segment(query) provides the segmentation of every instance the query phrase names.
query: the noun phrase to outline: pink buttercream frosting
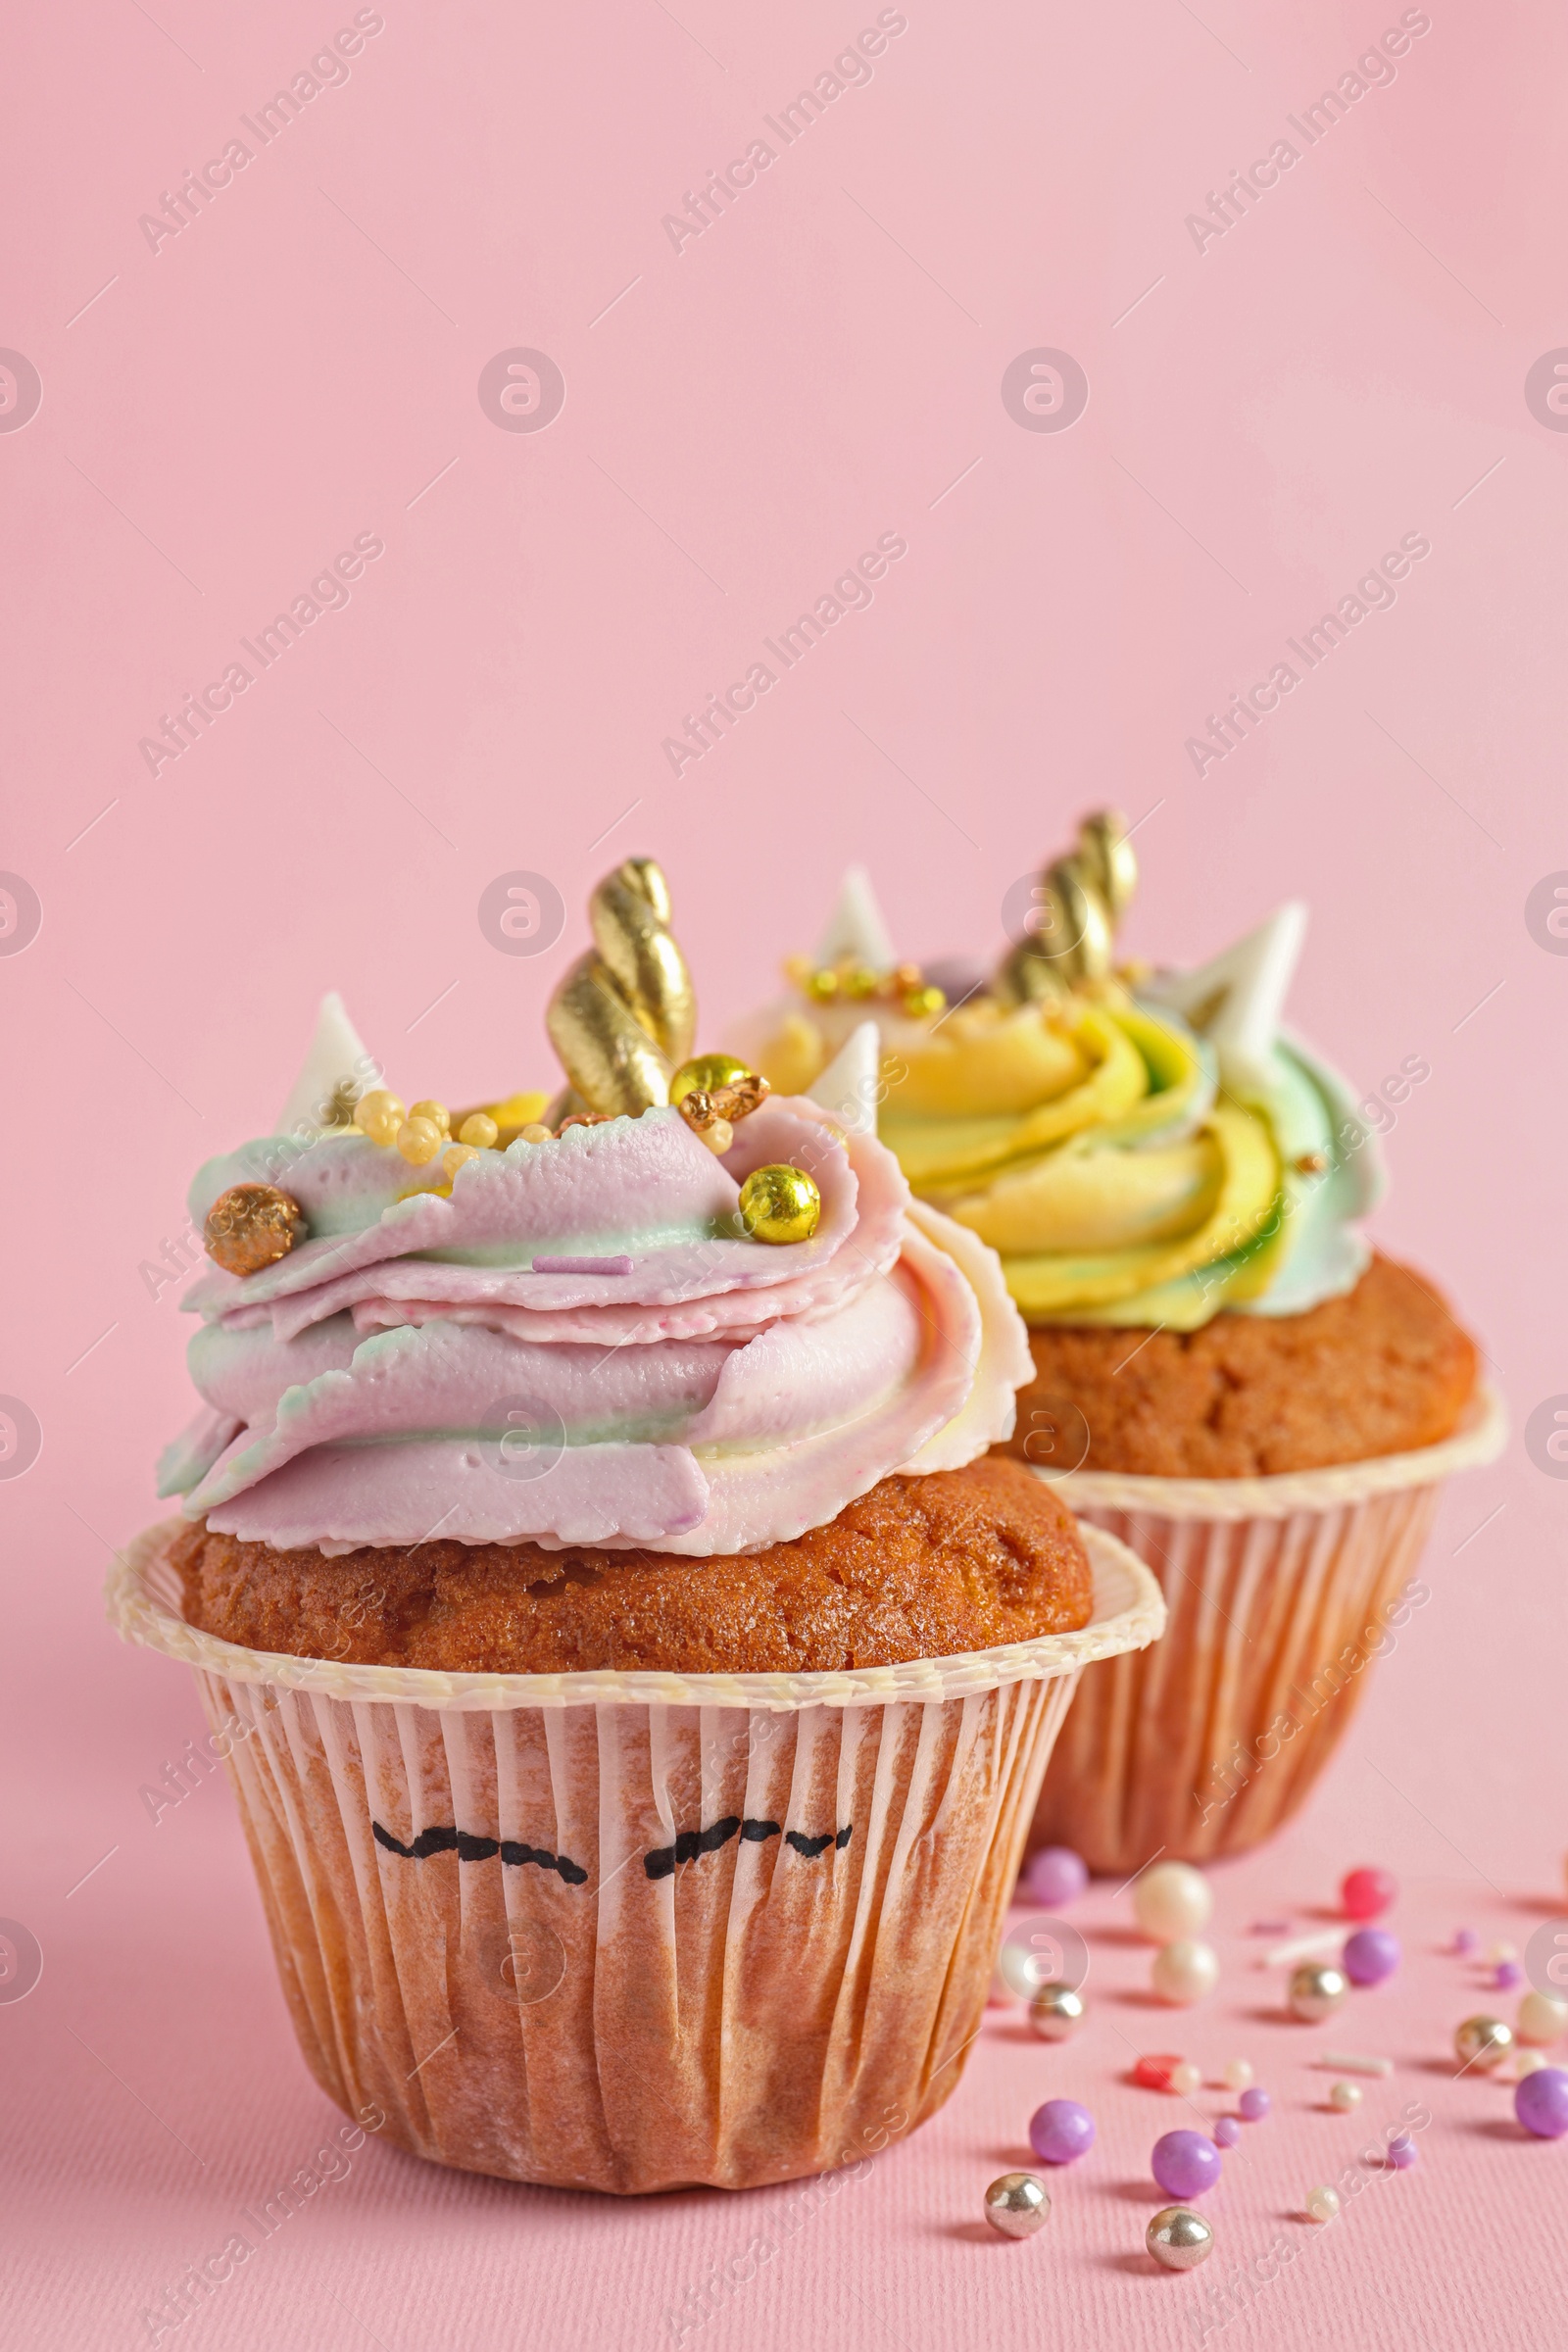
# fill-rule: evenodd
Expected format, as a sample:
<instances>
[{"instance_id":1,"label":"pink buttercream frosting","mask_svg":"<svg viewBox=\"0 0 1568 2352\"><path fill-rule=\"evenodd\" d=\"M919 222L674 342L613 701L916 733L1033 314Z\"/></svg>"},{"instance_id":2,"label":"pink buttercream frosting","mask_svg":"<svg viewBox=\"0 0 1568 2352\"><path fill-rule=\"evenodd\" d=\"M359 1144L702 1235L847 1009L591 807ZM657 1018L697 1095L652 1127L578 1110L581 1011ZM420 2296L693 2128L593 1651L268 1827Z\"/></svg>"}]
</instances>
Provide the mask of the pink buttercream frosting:
<instances>
[{"instance_id":1,"label":"pink buttercream frosting","mask_svg":"<svg viewBox=\"0 0 1568 2352\"><path fill-rule=\"evenodd\" d=\"M937 1212L914 1204L893 1155L872 1137L846 1137L811 1101L774 1100L737 1126L732 1150L715 1158L672 1109L655 1109L468 1160L445 1193L366 1138L331 1134L301 1152L269 1138L204 1167L190 1193L196 1219L235 1182L282 1183L304 1209L310 1237L270 1268L243 1280L213 1269L184 1301L204 1318L189 1354L204 1410L163 1456L160 1486L220 1533L331 1553L430 1540L633 1546L703 1555L760 1548L824 1523L892 1471L956 1468L1012 1432L1015 1389L1032 1375L1026 1338L993 1251ZM821 1191L821 1218L810 1242L772 1248L744 1235L736 1212L740 1185L753 1168L778 1160L808 1167Z\"/></svg>"}]
</instances>

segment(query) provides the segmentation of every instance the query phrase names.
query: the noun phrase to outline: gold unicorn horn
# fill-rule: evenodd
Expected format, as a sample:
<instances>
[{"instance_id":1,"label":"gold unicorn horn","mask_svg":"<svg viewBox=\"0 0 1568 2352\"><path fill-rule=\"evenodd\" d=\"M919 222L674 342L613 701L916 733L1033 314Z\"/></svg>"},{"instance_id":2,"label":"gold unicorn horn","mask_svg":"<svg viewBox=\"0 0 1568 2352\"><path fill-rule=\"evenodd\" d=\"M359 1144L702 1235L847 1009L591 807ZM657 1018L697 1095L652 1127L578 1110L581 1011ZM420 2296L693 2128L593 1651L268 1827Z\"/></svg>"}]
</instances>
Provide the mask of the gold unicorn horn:
<instances>
[{"instance_id":1,"label":"gold unicorn horn","mask_svg":"<svg viewBox=\"0 0 1568 2352\"><path fill-rule=\"evenodd\" d=\"M596 945L576 960L556 988L547 1010L547 1029L569 1081L569 1096L551 1107L555 1118L578 1107L603 1115L638 1115L648 1107L667 1103L670 1073L691 1054L698 1011L689 969L669 928L671 910L667 884L657 861L633 858L599 882L590 899L590 924Z\"/></svg>"},{"instance_id":2,"label":"gold unicorn horn","mask_svg":"<svg viewBox=\"0 0 1568 2352\"><path fill-rule=\"evenodd\" d=\"M1015 1004L1039 1003L1064 996L1073 986L1103 979L1110 973L1116 926L1137 886L1137 862L1127 835L1126 818L1115 810L1094 812L1081 822L1076 850L1048 865L1034 889L1034 916L1024 938L1013 947L1000 967L993 990L1003 1001Z\"/></svg>"}]
</instances>

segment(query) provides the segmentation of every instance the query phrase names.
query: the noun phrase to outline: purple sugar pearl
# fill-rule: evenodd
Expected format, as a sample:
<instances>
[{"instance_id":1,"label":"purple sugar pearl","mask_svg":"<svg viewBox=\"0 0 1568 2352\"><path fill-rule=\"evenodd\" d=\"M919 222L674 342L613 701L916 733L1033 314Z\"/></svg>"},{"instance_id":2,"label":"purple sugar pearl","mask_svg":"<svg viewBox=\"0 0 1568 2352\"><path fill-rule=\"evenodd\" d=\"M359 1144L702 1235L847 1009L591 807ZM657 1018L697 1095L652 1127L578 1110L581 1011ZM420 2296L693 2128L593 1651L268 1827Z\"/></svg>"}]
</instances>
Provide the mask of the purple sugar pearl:
<instances>
[{"instance_id":1,"label":"purple sugar pearl","mask_svg":"<svg viewBox=\"0 0 1568 2352\"><path fill-rule=\"evenodd\" d=\"M1357 1985L1370 1986L1380 1984L1397 1969L1402 1954L1397 1937L1386 1929L1370 1927L1358 1930L1347 1939L1343 1953L1343 1966L1350 1981Z\"/></svg>"},{"instance_id":2,"label":"purple sugar pearl","mask_svg":"<svg viewBox=\"0 0 1568 2352\"><path fill-rule=\"evenodd\" d=\"M1035 1853L1024 1868L1024 1883L1030 1896L1052 1910L1064 1907L1082 1895L1088 1884L1089 1872L1082 1858L1071 1848L1051 1845Z\"/></svg>"},{"instance_id":3,"label":"purple sugar pearl","mask_svg":"<svg viewBox=\"0 0 1568 2352\"><path fill-rule=\"evenodd\" d=\"M1196 2131L1183 2129L1164 2133L1154 2144L1151 2160L1152 2172L1158 2185L1170 2196L1183 2201L1201 2195L1213 2187L1221 2177L1222 2167L1218 2150L1212 2140Z\"/></svg>"},{"instance_id":4,"label":"purple sugar pearl","mask_svg":"<svg viewBox=\"0 0 1568 2352\"><path fill-rule=\"evenodd\" d=\"M1514 2103L1517 2120L1529 2132L1544 2138L1559 2138L1568 2132L1568 2070L1544 2066L1525 2076L1515 2087Z\"/></svg>"},{"instance_id":5,"label":"purple sugar pearl","mask_svg":"<svg viewBox=\"0 0 1568 2352\"><path fill-rule=\"evenodd\" d=\"M1229 2148L1237 2144L1241 2137L1241 2129L1236 2117L1224 2114L1216 2121L1213 2136L1216 2144L1222 2148Z\"/></svg>"},{"instance_id":6,"label":"purple sugar pearl","mask_svg":"<svg viewBox=\"0 0 1568 2352\"><path fill-rule=\"evenodd\" d=\"M1417 2162L1418 2150L1412 2137L1408 2133L1400 2132L1388 2143L1388 2159L1396 2169L1408 2169ZM1568 2117L1565 2117L1565 2128L1568 2128Z\"/></svg>"},{"instance_id":7,"label":"purple sugar pearl","mask_svg":"<svg viewBox=\"0 0 1568 2352\"><path fill-rule=\"evenodd\" d=\"M1467 1928L1460 1928L1455 1932L1451 1948L1455 1954L1461 1956L1470 1954L1476 1949L1478 1937L1474 1930Z\"/></svg>"},{"instance_id":8,"label":"purple sugar pearl","mask_svg":"<svg viewBox=\"0 0 1568 2352\"><path fill-rule=\"evenodd\" d=\"M1044 2162L1060 2165L1074 2161L1086 2153L1095 2140L1096 2129L1093 2118L1084 2106L1072 2099L1056 2098L1046 2101L1033 2115L1029 2128L1030 2143L1037 2156Z\"/></svg>"},{"instance_id":9,"label":"purple sugar pearl","mask_svg":"<svg viewBox=\"0 0 1568 2352\"><path fill-rule=\"evenodd\" d=\"M1239 2115L1247 2122L1262 2121L1270 2113L1271 2102L1269 2093L1260 2086L1251 2086L1242 2091L1238 2103Z\"/></svg>"},{"instance_id":10,"label":"purple sugar pearl","mask_svg":"<svg viewBox=\"0 0 1568 2352\"><path fill-rule=\"evenodd\" d=\"M1503 1960L1496 1965L1494 1981L1495 1988L1505 1990L1514 1988L1522 1982L1523 1972L1518 1962L1513 1960Z\"/></svg>"}]
</instances>

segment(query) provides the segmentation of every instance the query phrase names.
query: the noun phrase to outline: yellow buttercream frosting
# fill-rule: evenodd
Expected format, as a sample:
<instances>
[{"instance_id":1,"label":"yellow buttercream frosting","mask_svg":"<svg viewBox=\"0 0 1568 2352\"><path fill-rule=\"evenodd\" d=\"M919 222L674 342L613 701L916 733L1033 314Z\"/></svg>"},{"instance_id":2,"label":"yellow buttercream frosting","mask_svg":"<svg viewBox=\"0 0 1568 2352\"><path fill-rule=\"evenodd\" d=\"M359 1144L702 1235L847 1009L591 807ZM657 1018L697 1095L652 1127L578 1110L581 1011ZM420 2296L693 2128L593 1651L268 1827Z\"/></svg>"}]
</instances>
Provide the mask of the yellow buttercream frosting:
<instances>
[{"instance_id":1,"label":"yellow buttercream frosting","mask_svg":"<svg viewBox=\"0 0 1568 2352\"><path fill-rule=\"evenodd\" d=\"M877 1125L914 1190L1000 1253L1011 1295L1029 1321L1197 1329L1221 1309L1290 1315L1352 1287L1370 1254L1355 1223L1376 1200L1382 1183L1375 1146L1343 1080L1281 1027L1283 1001L1304 929L1305 910L1292 903L1206 964L1189 973L1115 967L1112 941L1135 877L1123 820L1105 811L1080 825L1077 850L1048 866L1034 890L1035 913L991 980L966 978L961 964L935 968L958 1000L950 1005L919 965L893 963L864 876L851 878L814 966L791 963L795 995L748 1016L732 1042L779 1088L807 1086L861 1020L875 1018L881 1047Z\"/></svg>"},{"instance_id":2,"label":"yellow buttercream frosting","mask_svg":"<svg viewBox=\"0 0 1568 2352\"><path fill-rule=\"evenodd\" d=\"M1154 1302L1166 1322L1203 1321L1259 1251L1280 1195L1280 1162L1265 1117L1240 1104L1216 1103L1199 1045L1181 1026L1154 1018L1112 982L1087 996L1017 1008L987 1001L954 1015L928 1041L901 1043L883 1063L887 1095L878 1125L913 1187L999 1250L1013 1297L1029 1320L1140 1321Z\"/></svg>"}]
</instances>

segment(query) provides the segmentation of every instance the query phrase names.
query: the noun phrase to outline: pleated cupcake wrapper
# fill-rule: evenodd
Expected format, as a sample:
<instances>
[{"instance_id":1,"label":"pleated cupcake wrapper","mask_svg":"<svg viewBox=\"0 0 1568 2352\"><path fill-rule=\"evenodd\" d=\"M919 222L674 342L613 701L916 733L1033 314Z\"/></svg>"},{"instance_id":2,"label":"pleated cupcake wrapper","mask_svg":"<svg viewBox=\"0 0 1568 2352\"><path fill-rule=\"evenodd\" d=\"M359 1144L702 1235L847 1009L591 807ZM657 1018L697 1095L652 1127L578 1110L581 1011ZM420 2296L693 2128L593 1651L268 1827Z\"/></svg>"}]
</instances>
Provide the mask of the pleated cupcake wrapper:
<instances>
[{"instance_id":1,"label":"pleated cupcake wrapper","mask_svg":"<svg viewBox=\"0 0 1568 2352\"><path fill-rule=\"evenodd\" d=\"M1281 1477L1210 1482L1079 1472L1052 1483L1083 1521L1119 1537L1158 1577L1169 1609L1166 1637L1154 1649L1102 1662L1087 1673L1047 1773L1028 1844L1071 1843L1094 1870L1126 1877L1158 1854L1200 1862L1246 1850L1271 1836L1298 1810L1349 1723L1377 1656L1396 1643L1409 1605L1400 1603L1429 1533L1444 1479L1495 1458L1507 1434L1500 1400L1484 1391L1456 1437L1420 1451Z\"/></svg>"},{"instance_id":2,"label":"pleated cupcake wrapper","mask_svg":"<svg viewBox=\"0 0 1568 2352\"><path fill-rule=\"evenodd\" d=\"M1153 1577L1114 1537L1089 1531L1096 1607L1086 1630L953 1659L829 1675L457 1676L298 1659L238 1648L185 1625L165 1526L142 1536L110 1575L109 1610L123 1636L192 1663L235 1787L297 2034L316 2080L349 2113L379 2109L386 2137L435 2161L525 2180L630 2193L703 2181L738 2188L853 2163L914 2126L950 2093L983 2013L997 1943L1044 1768L1084 1664L1157 1639L1165 1614Z\"/></svg>"}]
</instances>

